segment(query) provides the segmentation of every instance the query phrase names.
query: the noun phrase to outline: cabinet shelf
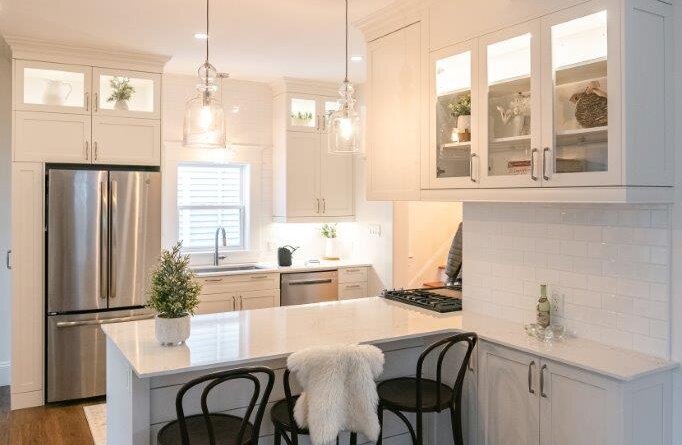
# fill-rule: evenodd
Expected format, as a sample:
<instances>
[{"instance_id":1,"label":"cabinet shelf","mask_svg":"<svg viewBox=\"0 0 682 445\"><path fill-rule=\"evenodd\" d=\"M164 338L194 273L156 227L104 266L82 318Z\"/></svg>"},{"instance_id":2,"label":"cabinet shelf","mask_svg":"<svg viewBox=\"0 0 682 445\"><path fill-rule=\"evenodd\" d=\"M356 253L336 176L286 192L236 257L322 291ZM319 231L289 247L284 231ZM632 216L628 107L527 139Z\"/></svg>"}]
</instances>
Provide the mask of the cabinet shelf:
<instances>
[{"instance_id":1,"label":"cabinet shelf","mask_svg":"<svg viewBox=\"0 0 682 445\"><path fill-rule=\"evenodd\" d=\"M471 146L471 141L468 141L464 142L453 142L441 144L441 149L452 148L467 147Z\"/></svg>"},{"instance_id":2,"label":"cabinet shelf","mask_svg":"<svg viewBox=\"0 0 682 445\"><path fill-rule=\"evenodd\" d=\"M604 56L600 58L593 59L569 65L566 65L556 68L555 77L555 81L556 85L562 85L588 79L597 79L602 78L606 75L607 69L607 60Z\"/></svg>"},{"instance_id":3,"label":"cabinet shelf","mask_svg":"<svg viewBox=\"0 0 682 445\"><path fill-rule=\"evenodd\" d=\"M470 92L472 88L468 87L467 88L463 88L459 89L440 92L437 95L438 98L442 97L461 94Z\"/></svg>"},{"instance_id":4,"label":"cabinet shelf","mask_svg":"<svg viewBox=\"0 0 682 445\"><path fill-rule=\"evenodd\" d=\"M564 145L591 143L606 142L608 135L608 126L599 126L601 127L586 128L565 130L557 132L556 136L557 144Z\"/></svg>"},{"instance_id":5,"label":"cabinet shelf","mask_svg":"<svg viewBox=\"0 0 682 445\"><path fill-rule=\"evenodd\" d=\"M519 143L529 142L531 137L530 135L518 135L520 136L515 136L496 138L491 138L490 140L491 148L501 149L518 148L528 149L528 144L519 145Z\"/></svg>"}]
</instances>

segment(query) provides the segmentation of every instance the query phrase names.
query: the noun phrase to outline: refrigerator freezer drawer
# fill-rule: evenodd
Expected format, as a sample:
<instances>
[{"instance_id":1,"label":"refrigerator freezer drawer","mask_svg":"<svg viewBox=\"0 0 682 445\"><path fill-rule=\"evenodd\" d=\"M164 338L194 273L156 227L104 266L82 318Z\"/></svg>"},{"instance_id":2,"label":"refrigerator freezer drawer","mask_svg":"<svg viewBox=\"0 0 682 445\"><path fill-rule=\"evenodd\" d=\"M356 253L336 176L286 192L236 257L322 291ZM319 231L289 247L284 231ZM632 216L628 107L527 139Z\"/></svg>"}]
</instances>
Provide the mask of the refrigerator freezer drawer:
<instances>
[{"instance_id":1,"label":"refrigerator freezer drawer","mask_svg":"<svg viewBox=\"0 0 682 445\"><path fill-rule=\"evenodd\" d=\"M149 310L145 309L73 315L57 315L48 317L47 383L47 402L53 402L92 397L104 395L106 390L105 345L105 337L101 329L102 324L135 320L154 317Z\"/></svg>"}]
</instances>

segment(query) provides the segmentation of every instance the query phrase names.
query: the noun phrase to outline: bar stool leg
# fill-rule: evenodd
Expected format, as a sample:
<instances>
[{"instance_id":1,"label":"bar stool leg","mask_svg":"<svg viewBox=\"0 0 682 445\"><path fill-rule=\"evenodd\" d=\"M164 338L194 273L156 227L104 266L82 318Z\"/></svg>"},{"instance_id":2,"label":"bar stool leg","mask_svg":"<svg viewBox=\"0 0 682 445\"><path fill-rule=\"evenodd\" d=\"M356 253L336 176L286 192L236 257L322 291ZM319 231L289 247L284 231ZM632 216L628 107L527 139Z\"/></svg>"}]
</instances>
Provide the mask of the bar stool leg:
<instances>
[{"instance_id":1,"label":"bar stool leg","mask_svg":"<svg viewBox=\"0 0 682 445\"><path fill-rule=\"evenodd\" d=\"M274 445L281 445L282 439L280 431L277 429L275 429L274 440Z\"/></svg>"},{"instance_id":2,"label":"bar stool leg","mask_svg":"<svg viewBox=\"0 0 682 445\"><path fill-rule=\"evenodd\" d=\"M384 408L380 403L378 406L378 419L380 428L378 440L377 439L376 445L382 445L383 424L383 412Z\"/></svg>"},{"instance_id":3,"label":"bar stool leg","mask_svg":"<svg viewBox=\"0 0 682 445\"><path fill-rule=\"evenodd\" d=\"M416 430L417 440L417 445L423 445L423 417L422 419L423 414L422 414L421 410L418 410L416 414L417 432Z\"/></svg>"},{"instance_id":4,"label":"bar stool leg","mask_svg":"<svg viewBox=\"0 0 682 445\"><path fill-rule=\"evenodd\" d=\"M462 430L461 420L461 416L459 412L456 412L456 409L453 407L450 408L451 420L451 424L453 435L453 441L455 445L464 445Z\"/></svg>"},{"instance_id":5,"label":"bar stool leg","mask_svg":"<svg viewBox=\"0 0 682 445\"><path fill-rule=\"evenodd\" d=\"M351 433L350 436L350 445L357 445L357 433Z\"/></svg>"}]
</instances>

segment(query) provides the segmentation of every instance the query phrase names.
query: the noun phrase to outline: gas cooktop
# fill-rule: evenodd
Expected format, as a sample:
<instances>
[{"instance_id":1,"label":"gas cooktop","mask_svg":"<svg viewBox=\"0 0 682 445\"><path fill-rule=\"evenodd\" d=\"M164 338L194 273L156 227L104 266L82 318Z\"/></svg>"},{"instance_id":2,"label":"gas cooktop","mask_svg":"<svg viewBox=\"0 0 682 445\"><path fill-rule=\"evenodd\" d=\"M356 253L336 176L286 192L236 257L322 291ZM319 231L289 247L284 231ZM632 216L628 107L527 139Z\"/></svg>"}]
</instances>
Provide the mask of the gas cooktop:
<instances>
[{"instance_id":1,"label":"gas cooktop","mask_svg":"<svg viewBox=\"0 0 682 445\"><path fill-rule=\"evenodd\" d=\"M381 296L387 299L404 303L441 313L458 311L462 310L461 290L461 286L454 287L450 287L419 289L403 289L383 290Z\"/></svg>"}]
</instances>

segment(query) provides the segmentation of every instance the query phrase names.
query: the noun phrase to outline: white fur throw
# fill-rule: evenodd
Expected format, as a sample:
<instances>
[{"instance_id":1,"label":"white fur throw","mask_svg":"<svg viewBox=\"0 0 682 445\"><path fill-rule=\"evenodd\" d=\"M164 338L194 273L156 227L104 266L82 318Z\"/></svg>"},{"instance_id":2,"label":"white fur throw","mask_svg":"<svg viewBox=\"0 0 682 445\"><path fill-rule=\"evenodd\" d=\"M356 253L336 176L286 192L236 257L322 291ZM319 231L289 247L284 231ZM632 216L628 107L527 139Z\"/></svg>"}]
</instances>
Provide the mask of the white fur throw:
<instances>
[{"instance_id":1,"label":"white fur throw","mask_svg":"<svg viewBox=\"0 0 682 445\"><path fill-rule=\"evenodd\" d=\"M384 356L381 350L371 345L337 345L309 348L293 354L288 358L287 367L294 373L303 390L295 406L294 415L298 426L309 428L312 445L323 445L334 441L342 430L362 433L372 441L377 441L380 428L377 415L378 398L375 381L383 371Z\"/></svg>"}]
</instances>

